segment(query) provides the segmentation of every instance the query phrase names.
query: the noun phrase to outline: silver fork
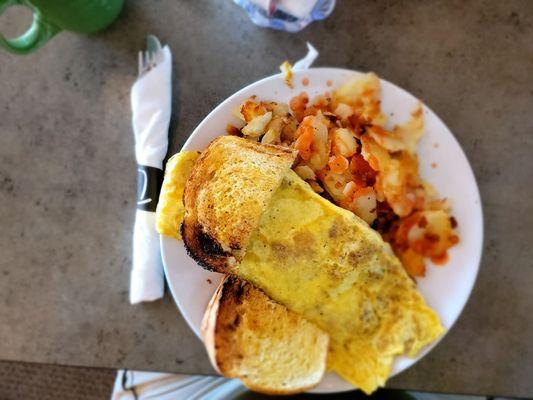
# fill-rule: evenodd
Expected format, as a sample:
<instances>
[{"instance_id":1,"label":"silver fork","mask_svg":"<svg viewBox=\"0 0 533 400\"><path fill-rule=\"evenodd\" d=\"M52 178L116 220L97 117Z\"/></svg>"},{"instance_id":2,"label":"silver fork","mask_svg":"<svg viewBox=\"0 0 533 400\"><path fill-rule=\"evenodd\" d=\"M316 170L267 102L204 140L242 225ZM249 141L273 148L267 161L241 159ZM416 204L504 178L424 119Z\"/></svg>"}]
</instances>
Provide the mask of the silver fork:
<instances>
[{"instance_id":1,"label":"silver fork","mask_svg":"<svg viewBox=\"0 0 533 400\"><path fill-rule=\"evenodd\" d=\"M156 36L152 35L148 35L146 39L146 51L139 51L138 56L138 75L140 76L156 66L158 61L158 56L162 49L161 43Z\"/></svg>"}]
</instances>

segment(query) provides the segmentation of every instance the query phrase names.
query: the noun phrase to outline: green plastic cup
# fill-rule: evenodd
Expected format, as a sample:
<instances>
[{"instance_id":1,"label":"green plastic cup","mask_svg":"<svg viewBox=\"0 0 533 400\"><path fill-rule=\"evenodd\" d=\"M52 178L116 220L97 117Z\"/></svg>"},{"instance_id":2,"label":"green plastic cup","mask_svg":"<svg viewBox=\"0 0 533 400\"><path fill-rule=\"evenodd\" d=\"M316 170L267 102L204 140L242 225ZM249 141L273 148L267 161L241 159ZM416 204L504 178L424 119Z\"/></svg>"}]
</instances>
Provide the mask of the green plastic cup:
<instances>
[{"instance_id":1,"label":"green plastic cup","mask_svg":"<svg viewBox=\"0 0 533 400\"><path fill-rule=\"evenodd\" d=\"M33 22L29 30L19 37L7 40L0 32L0 46L11 52L18 54L27 54L39 48L55 35L63 30L87 34L99 31L110 25L118 16L125 0L0 0L0 14L12 5L25 5L33 10Z\"/></svg>"}]
</instances>

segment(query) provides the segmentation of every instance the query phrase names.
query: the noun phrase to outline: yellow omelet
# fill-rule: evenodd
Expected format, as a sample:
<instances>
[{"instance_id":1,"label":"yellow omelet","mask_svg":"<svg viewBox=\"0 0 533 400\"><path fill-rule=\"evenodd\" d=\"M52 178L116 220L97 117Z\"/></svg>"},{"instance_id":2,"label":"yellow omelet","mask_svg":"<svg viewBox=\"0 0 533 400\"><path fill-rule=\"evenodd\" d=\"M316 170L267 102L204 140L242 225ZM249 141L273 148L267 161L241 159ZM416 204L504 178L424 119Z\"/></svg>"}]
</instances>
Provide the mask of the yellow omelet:
<instances>
[{"instance_id":1,"label":"yellow omelet","mask_svg":"<svg viewBox=\"0 0 533 400\"><path fill-rule=\"evenodd\" d=\"M186 182L191 172L195 162L201 153L194 151L183 151L169 158L165 170L165 175L156 212L156 229L160 234L173 237L177 239L181 240L180 228L185 212L182 198Z\"/></svg>"},{"instance_id":2,"label":"yellow omelet","mask_svg":"<svg viewBox=\"0 0 533 400\"><path fill-rule=\"evenodd\" d=\"M330 335L329 368L368 394L384 384L390 372L394 356L404 354L414 358L422 347L432 342L444 332L435 312L427 306L418 290L388 246L377 233L352 213L337 206L318 195L302 180L293 171L289 171L262 216L259 226L252 235L243 260L236 268L237 275L261 288L272 298L315 323Z\"/></svg>"}]
</instances>

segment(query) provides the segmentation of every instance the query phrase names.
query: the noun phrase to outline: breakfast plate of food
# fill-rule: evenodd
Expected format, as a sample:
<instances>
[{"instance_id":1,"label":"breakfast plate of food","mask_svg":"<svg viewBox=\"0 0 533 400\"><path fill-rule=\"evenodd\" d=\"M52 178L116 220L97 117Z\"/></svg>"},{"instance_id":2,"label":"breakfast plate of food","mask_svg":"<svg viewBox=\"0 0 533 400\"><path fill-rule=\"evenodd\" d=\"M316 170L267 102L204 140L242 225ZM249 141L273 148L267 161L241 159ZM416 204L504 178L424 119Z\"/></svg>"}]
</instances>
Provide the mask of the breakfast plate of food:
<instances>
[{"instance_id":1,"label":"breakfast plate of food","mask_svg":"<svg viewBox=\"0 0 533 400\"><path fill-rule=\"evenodd\" d=\"M249 389L272 394L343 391L358 388L369 394L386 383L387 379L419 361L449 331L461 312L475 283L481 255L483 224L480 197L473 172L457 140L432 110L406 91L372 74L333 68L314 68L267 77L235 93L213 110L192 133L180 152L169 159L157 211L157 224L167 280L176 304L194 332L202 339L214 367L224 376L240 379Z\"/></svg>"}]
</instances>

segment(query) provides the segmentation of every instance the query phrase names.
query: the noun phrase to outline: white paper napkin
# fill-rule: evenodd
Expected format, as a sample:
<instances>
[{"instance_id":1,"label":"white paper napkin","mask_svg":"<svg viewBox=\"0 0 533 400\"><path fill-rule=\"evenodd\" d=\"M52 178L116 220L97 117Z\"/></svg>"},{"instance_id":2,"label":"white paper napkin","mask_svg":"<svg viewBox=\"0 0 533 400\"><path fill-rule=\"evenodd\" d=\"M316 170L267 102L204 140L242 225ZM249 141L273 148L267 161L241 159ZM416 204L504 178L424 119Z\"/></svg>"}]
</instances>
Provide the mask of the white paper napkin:
<instances>
[{"instance_id":1,"label":"white paper napkin","mask_svg":"<svg viewBox=\"0 0 533 400\"><path fill-rule=\"evenodd\" d=\"M146 180L153 176L148 172L155 172L149 167L158 169L162 177L162 163L167 151L168 143L168 133L171 111L171 76L172 58L169 48L165 45L156 66L140 77L133 86L131 93L132 118L135 141L135 148L136 158L139 169L141 188L138 197L133 239L133 259L130 286L130 302L134 304L144 301L151 301L162 297L164 292L164 273L160 255L159 238L155 225L155 213L146 209L155 210L157 200L149 190L150 182Z\"/></svg>"}]
</instances>

